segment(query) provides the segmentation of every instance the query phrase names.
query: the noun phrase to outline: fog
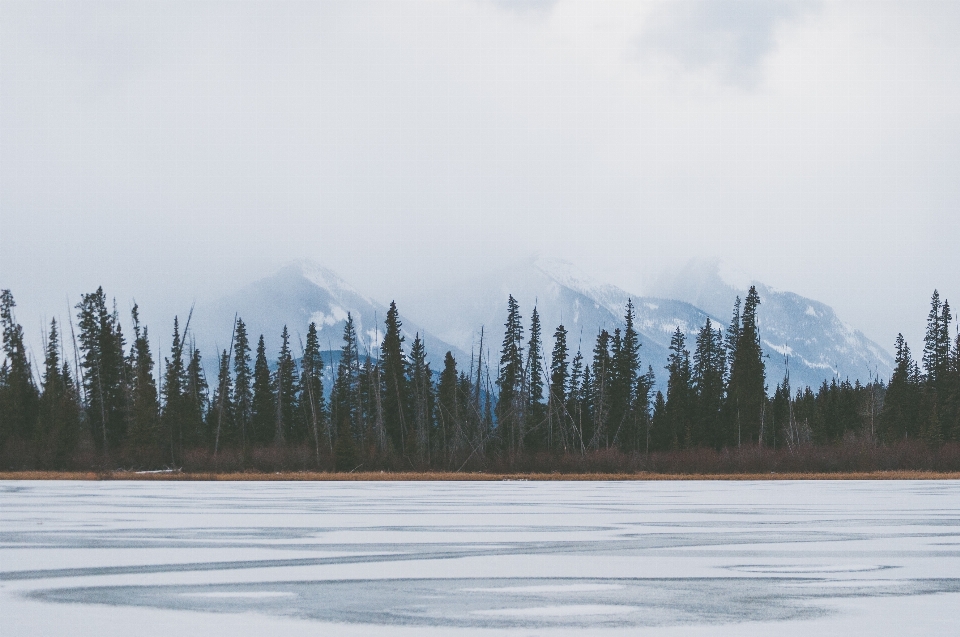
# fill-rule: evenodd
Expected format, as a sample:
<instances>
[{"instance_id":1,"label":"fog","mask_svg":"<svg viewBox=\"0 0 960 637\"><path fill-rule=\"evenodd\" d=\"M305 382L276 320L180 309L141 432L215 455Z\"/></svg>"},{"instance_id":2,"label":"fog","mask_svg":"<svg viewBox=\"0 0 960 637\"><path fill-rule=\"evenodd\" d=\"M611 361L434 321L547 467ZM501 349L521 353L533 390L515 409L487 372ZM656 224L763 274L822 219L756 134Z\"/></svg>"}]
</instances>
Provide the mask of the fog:
<instances>
[{"instance_id":1,"label":"fog","mask_svg":"<svg viewBox=\"0 0 960 637\"><path fill-rule=\"evenodd\" d=\"M749 277L826 302L846 320L889 349L900 330L918 352L932 289L960 305L957 248L960 243L960 4L945 2L764 2L751 0L671 2L238 2L22 3L3 0L0 7L0 285L13 289L21 322L31 336L84 292L102 284L124 312L135 297L157 333L166 333L171 316L302 256L320 261L375 298L386 300L415 289L438 289L529 252L566 258L596 277L640 294L690 258L718 258Z\"/></svg>"}]
</instances>

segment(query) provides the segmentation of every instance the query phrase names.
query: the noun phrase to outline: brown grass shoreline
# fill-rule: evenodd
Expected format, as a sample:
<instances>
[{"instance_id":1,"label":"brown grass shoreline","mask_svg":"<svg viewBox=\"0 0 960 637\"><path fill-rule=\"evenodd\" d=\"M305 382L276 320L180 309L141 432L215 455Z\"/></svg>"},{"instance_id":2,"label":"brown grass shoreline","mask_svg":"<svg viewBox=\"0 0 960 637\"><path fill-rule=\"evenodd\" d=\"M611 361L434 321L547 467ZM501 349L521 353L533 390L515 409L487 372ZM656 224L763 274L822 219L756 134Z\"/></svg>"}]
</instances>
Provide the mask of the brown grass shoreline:
<instances>
[{"instance_id":1,"label":"brown grass shoreline","mask_svg":"<svg viewBox=\"0 0 960 637\"><path fill-rule=\"evenodd\" d=\"M441 481L691 481L698 480L721 481L840 480L960 480L960 472L901 471L805 473L801 472L779 473L672 474L643 472L633 473L532 473L372 472L341 473L329 472L280 472L272 473L250 472L219 473L207 472L149 472L115 471L102 472L88 471L28 471L0 472L0 480L166 481Z\"/></svg>"}]
</instances>

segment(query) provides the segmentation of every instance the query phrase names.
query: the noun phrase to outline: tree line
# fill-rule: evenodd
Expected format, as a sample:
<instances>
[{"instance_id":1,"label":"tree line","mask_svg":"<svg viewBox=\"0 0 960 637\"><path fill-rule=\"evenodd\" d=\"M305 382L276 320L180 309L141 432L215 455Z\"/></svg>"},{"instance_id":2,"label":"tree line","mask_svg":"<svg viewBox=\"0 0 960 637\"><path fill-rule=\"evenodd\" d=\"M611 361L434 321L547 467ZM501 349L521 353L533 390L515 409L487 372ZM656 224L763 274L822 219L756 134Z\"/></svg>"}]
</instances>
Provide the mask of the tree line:
<instances>
[{"instance_id":1,"label":"tree line","mask_svg":"<svg viewBox=\"0 0 960 637\"><path fill-rule=\"evenodd\" d=\"M0 451L5 468L70 468L120 462L139 469L192 466L200 459L216 468L218 458L231 458L233 468L253 467L264 454L295 459L296 467L324 469L482 470L491 462L508 467L537 456L547 468L565 458L615 452L629 458L687 450L767 449L789 453L855 438L880 447L915 441L932 449L960 440L960 335L952 341L950 304L933 294L921 362L916 362L901 334L896 341L896 367L890 380L876 378L867 384L834 378L817 388L791 388L789 371L770 394L758 326L759 296L755 288L735 301L731 321L725 330L706 319L690 348L679 326L673 334L665 373L666 393L655 391L655 370L641 367L641 343L632 302L628 300L620 327L599 330L591 352L572 351L564 325L555 327L551 353L545 353L543 328L536 306L525 325L518 302L510 295L499 358L483 357L485 334L481 329L479 355L460 363L447 351L442 370L431 369L422 337L418 333L408 347L396 304L391 302L376 355L360 346L352 315L348 314L336 367L325 362L315 323L308 326L305 341L294 340L285 325L272 365L261 334L254 345L242 317L235 318L230 346L215 355L215 377L208 378L188 320L174 319L170 352L161 362L153 359L147 327L141 324L136 304L131 311L132 334L125 335L117 309L101 289L83 295L69 324L69 339L55 318L45 336L42 374L36 377L9 289L0 294L4 360L0 373Z\"/></svg>"}]
</instances>

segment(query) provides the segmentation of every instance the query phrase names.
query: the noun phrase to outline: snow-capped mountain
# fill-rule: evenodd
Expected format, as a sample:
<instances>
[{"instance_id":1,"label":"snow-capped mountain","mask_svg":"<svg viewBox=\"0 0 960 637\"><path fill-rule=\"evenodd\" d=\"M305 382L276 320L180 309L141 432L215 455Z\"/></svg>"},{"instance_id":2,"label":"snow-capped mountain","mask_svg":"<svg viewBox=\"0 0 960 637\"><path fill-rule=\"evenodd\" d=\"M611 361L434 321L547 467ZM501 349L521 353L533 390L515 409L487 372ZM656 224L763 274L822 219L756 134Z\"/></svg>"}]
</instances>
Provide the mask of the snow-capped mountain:
<instances>
[{"instance_id":1,"label":"snow-capped mountain","mask_svg":"<svg viewBox=\"0 0 960 637\"><path fill-rule=\"evenodd\" d=\"M867 381L877 377L886 382L892 373L893 359L889 353L858 330L839 319L832 308L820 302L789 292L780 291L754 281L761 300L758 317L762 348L767 356L767 382L772 387L784 377L788 358L791 384L794 388L808 385L815 388L825 380L834 378ZM659 293L682 299L717 315L730 317L735 296L745 297L749 283L743 276L734 284L729 283L718 262L692 261L683 268L664 277L656 286Z\"/></svg>"},{"instance_id":2,"label":"snow-capped mountain","mask_svg":"<svg viewBox=\"0 0 960 637\"><path fill-rule=\"evenodd\" d=\"M568 331L568 343L572 357L579 347L586 359L590 360L598 330L622 328L627 301L632 298L636 317L635 326L640 335L642 369L652 366L659 385L664 381L670 338L678 325L691 343L709 315L687 302L633 295L615 286L591 281L567 261L531 258L512 265L502 270L469 280L441 294L429 293L411 300L408 311L416 315L430 331L464 351L475 352L479 349L480 326L484 327L484 359L491 361L495 370L503 334L509 294L517 299L524 322L525 338L529 337L530 314L535 305L541 318L545 353L548 357L553 345L553 332L562 323Z\"/></svg>"},{"instance_id":3,"label":"snow-capped mountain","mask_svg":"<svg viewBox=\"0 0 960 637\"><path fill-rule=\"evenodd\" d=\"M343 345L342 336L348 313L353 317L362 355L367 350L373 357L383 337L387 307L363 294L330 269L305 259L290 264L271 276L250 284L231 294L209 303L198 303L194 312L192 332L204 341L199 344L206 357L228 347L235 314L244 320L253 349L259 336L263 334L269 358L275 358L280 346L281 331L286 324L291 334L291 348L295 357L299 357L301 344L310 323L315 322L318 330L321 350L337 350ZM401 310L402 329L408 350L418 332L424 340L429 360L434 371L441 371L445 353L450 349L459 362L463 356L462 352L432 335L423 328L403 315Z\"/></svg>"}]
</instances>

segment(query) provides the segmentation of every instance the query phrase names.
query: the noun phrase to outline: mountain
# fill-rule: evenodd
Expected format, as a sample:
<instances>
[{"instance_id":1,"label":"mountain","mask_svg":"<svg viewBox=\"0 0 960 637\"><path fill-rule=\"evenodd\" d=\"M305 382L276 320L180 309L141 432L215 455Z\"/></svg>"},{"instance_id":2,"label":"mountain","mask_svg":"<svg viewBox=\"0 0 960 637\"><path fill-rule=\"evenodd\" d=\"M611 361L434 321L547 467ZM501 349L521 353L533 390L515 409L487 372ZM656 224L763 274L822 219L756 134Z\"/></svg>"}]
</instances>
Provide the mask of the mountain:
<instances>
[{"instance_id":1,"label":"mountain","mask_svg":"<svg viewBox=\"0 0 960 637\"><path fill-rule=\"evenodd\" d=\"M291 348L295 357L299 357L301 345L310 322L317 324L321 349L338 350L342 345L342 336L348 312L352 315L360 344L361 356L366 351L375 357L383 334L387 307L364 295L331 270L310 261L300 260L290 264L271 276L252 283L233 293L208 303L197 303L190 331L203 341L198 344L205 358L229 346L234 317L239 316L245 321L253 350L259 337L263 333L269 358L275 358L280 348L280 334L285 324L291 335ZM431 334L401 313L402 329L408 351L418 331L424 340L431 368L437 372L442 370L444 354L450 349L459 362L465 354Z\"/></svg>"},{"instance_id":2,"label":"mountain","mask_svg":"<svg viewBox=\"0 0 960 637\"><path fill-rule=\"evenodd\" d=\"M652 365L659 386L663 387L670 337L678 325L686 335L692 347L696 333L709 315L690 303L662 298L634 296L615 286L591 281L568 262L561 260L530 258L512 264L504 269L469 279L441 293L424 291L423 295L406 300L408 311L416 315L430 331L464 351L475 352L479 350L480 326L484 327L484 359L492 361L495 370L503 335L508 295L512 294L518 301L524 321L525 337L529 336L530 313L536 305L542 323L545 353L549 358L556 326L562 324L567 328L571 358L579 347L585 358L590 359L597 334L601 328L611 331L622 326L627 302L631 297L635 306L636 326L640 336L642 370Z\"/></svg>"},{"instance_id":3,"label":"mountain","mask_svg":"<svg viewBox=\"0 0 960 637\"><path fill-rule=\"evenodd\" d=\"M879 345L840 319L832 308L822 303L790 292L780 291L756 281L750 282L741 276L738 282L730 284L718 261L691 261L679 270L664 275L655 287L659 293L682 299L715 314L729 317L735 296L745 297L749 284L756 285L761 301L758 316L762 347L767 356L767 382L772 387L784 377L788 358L791 384L795 388L807 385L816 388L825 380L836 378L868 382L877 377L886 382L891 376L894 362L892 356Z\"/></svg>"}]
</instances>

